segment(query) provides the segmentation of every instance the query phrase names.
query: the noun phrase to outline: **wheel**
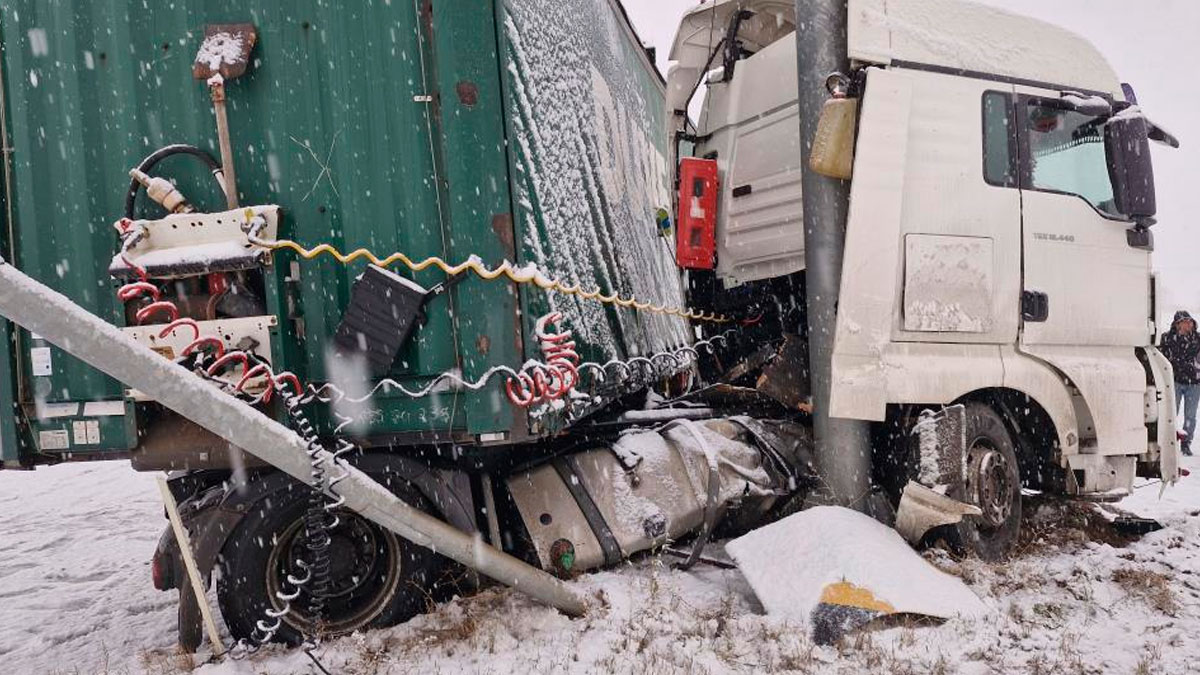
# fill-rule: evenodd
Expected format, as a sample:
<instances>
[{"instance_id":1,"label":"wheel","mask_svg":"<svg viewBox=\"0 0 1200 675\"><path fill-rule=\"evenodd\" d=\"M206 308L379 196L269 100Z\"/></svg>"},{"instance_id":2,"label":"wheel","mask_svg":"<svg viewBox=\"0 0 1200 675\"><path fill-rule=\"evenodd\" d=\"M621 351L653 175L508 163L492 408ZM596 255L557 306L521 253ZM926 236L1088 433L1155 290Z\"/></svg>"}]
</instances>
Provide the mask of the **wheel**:
<instances>
[{"instance_id":1,"label":"wheel","mask_svg":"<svg viewBox=\"0 0 1200 675\"><path fill-rule=\"evenodd\" d=\"M364 629L395 625L423 611L443 560L429 550L404 539L353 512L344 509L336 512L338 523L329 531L330 583L325 598L324 620L318 624L309 607L313 597L304 586L289 607L274 640L297 645L305 634L341 635ZM217 588L219 607L232 636L238 639L251 639L258 621L273 622L266 612L282 612L285 604L279 597L296 589L286 578L304 578L307 574L297 560L308 560L304 517L311 503L311 489L298 482L255 503L225 543L220 556ZM429 506L415 489L399 480L392 480L391 491L411 505L429 512Z\"/></svg>"},{"instance_id":2,"label":"wheel","mask_svg":"<svg viewBox=\"0 0 1200 675\"><path fill-rule=\"evenodd\" d=\"M966 475L961 499L979 507L983 513L979 516L967 516L959 523L949 528L948 538L955 547L977 554L982 560L993 561L1005 559L1019 538L1022 514L1020 469L1013 439L1002 419L992 408L983 403L966 403Z\"/></svg>"}]
</instances>

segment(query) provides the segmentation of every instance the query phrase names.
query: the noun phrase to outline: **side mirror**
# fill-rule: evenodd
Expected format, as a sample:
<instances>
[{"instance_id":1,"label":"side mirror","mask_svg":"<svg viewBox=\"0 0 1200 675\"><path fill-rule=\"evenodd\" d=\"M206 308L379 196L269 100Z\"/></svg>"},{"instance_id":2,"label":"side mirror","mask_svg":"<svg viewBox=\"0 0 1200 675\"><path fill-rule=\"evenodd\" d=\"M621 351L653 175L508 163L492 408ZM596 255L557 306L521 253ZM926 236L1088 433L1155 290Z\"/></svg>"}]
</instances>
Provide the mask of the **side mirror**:
<instances>
[{"instance_id":1,"label":"side mirror","mask_svg":"<svg viewBox=\"0 0 1200 675\"><path fill-rule=\"evenodd\" d=\"M1149 138L1154 141L1172 148L1178 149L1181 146L1179 140L1163 128L1153 123L1150 119L1146 119L1149 126ZM1129 83L1122 83L1121 86L1125 99L1130 106L1139 106L1135 90Z\"/></svg>"},{"instance_id":2,"label":"side mirror","mask_svg":"<svg viewBox=\"0 0 1200 675\"><path fill-rule=\"evenodd\" d=\"M1151 220L1156 213L1156 202L1153 169L1149 144L1149 124L1142 116L1118 114L1105 124L1105 142L1109 175L1112 183L1115 205L1118 212L1136 221Z\"/></svg>"}]
</instances>

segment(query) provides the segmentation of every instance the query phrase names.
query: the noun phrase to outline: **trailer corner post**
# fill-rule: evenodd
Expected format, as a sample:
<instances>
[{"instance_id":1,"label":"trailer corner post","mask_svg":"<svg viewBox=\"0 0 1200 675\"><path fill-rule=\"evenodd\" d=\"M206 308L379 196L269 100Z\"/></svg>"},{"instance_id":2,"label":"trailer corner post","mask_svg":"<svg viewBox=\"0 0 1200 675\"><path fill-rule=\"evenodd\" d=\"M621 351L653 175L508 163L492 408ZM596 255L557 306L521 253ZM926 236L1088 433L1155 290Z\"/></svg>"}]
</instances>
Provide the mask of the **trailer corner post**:
<instances>
[{"instance_id":1,"label":"trailer corner post","mask_svg":"<svg viewBox=\"0 0 1200 675\"><path fill-rule=\"evenodd\" d=\"M848 16L847 0L796 0L799 116L801 148L803 219L805 236L806 288L809 332L808 339L814 410L813 414L815 455L818 470L832 493L830 497L840 505L866 510L870 483L871 461L868 422L835 418L829 416L832 376L832 358L841 279L850 188L849 182L822 176L811 169L808 160L827 93L824 83L831 72L849 72L847 36Z\"/></svg>"}]
</instances>

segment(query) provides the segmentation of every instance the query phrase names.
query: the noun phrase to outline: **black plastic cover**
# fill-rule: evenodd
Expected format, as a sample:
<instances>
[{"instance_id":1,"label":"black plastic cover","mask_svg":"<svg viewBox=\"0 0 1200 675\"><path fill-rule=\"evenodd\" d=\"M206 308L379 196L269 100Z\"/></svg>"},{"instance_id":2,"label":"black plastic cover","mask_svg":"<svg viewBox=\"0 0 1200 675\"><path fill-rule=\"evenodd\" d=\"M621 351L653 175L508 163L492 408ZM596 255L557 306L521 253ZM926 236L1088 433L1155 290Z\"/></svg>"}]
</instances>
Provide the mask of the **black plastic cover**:
<instances>
[{"instance_id":1,"label":"black plastic cover","mask_svg":"<svg viewBox=\"0 0 1200 675\"><path fill-rule=\"evenodd\" d=\"M380 377L388 373L401 347L407 342L418 319L428 291L416 283L373 265L367 268L353 286L350 302L336 331L334 341L338 357L364 357L369 371L373 376Z\"/></svg>"}]
</instances>

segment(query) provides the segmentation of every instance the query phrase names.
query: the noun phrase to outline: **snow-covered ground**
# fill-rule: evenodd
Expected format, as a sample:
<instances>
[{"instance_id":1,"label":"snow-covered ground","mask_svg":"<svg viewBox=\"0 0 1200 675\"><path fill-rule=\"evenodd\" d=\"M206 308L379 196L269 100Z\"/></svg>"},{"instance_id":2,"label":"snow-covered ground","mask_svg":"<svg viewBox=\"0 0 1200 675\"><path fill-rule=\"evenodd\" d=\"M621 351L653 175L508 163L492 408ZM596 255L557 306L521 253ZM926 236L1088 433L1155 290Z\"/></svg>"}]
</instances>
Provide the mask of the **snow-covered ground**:
<instances>
[{"instance_id":1,"label":"snow-covered ground","mask_svg":"<svg viewBox=\"0 0 1200 675\"><path fill-rule=\"evenodd\" d=\"M150 560L164 525L163 509L154 475L134 472L126 461L56 466L32 472L0 471L0 673L143 672L138 658L145 650L169 650L175 641L173 623L175 594L157 592L150 583Z\"/></svg>"},{"instance_id":2,"label":"snow-covered ground","mask_svg":"<svg viewBox=\"0 0 1200 675\"><path fill-rule=\"evenodd\" d=\"M1160 519L1167 528L1126 546L1104 545L1089 509L1067 508L1070 526L1053 526L1063 506L1028 507L1040 532L1015 561L998 566L930 554L938 566L962 577L993 611L986 618L926 626L905 622L849 638L837 648L818 648L806 640L802 626L765 616L739 572L706 567L680 573L657 559L646 560L577 580L597 602L587 618L571 620L506 589L492 589L472 598L453 601L400 627L326 643L316 654L332 673L673 672L910 672L1179 673L1200 671L1200 461L1187 460L1193 475L1158 499L1159 484L1145 482L1120 508ZM172 655L175 593L158 593L150 586L148 562L164 522L153 477L134 473L123 462L48 468L34 473L0 472L0 673L165 673L189 671L193 665ZM194 671L206 675L317 672L304 653L272 649L245 661L202 664Z\"/></svg>"}]
</instances>

